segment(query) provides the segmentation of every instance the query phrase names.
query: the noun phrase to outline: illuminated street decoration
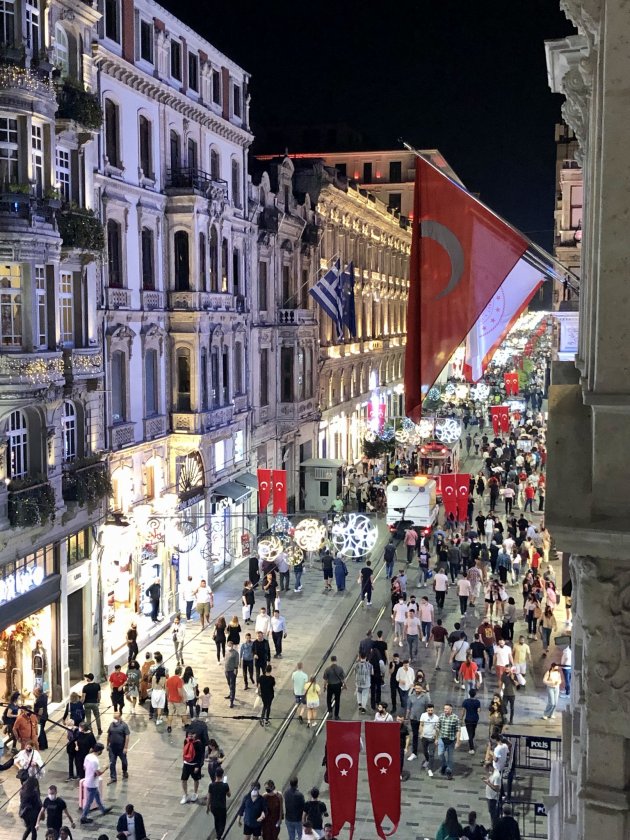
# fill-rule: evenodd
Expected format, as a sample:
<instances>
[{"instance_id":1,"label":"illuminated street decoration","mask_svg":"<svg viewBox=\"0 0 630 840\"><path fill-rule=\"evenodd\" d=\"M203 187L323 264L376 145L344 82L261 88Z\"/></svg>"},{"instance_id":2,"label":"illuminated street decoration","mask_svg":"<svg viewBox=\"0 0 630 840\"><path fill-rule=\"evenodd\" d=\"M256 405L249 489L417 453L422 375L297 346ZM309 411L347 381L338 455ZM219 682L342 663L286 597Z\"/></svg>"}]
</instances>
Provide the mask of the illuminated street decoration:
<instances>
[{"instance_id":1,"label":"illuminated street decoration","mask_svg":"<svg viewBox=\"0 0 630 840\"><path fill-rule=\"evenodd\" d=\"M487 400L490 394L490 389L488 385L480 382L475 385L471 390L471 396L474 400L479 401L483 401Z\"/></svg>"},{"instance_id":2,"label":"illuminated street decoration","mask_svg":"<svg viewBox=\"0 0 630 840\"><path fill-rule=\"evenodd\" d=\"M443 418L435 422L435 434L436 438L447 445L451 445L458 441L461 435L462 430L459 421L451 418Z\"/></svg>"},{"instance_id":3,"label":"illuminated street decoration","mask_svg":"<svg viewBox=\"0 0 630 840\"><path fill-rule=\"evenodd\" d=\"M276 560L284 548L283 544L279 537L274 536L261 539L258 544L258 551L259 557L263 560Z\"/></svg>"},{"instance_id":4,"label":"illuminated street decoration","mask_svg":"<svg viewBox=\"0 0 630 840\"><path fill-rule=\"evenodd\" d=\"M431 401L436 402L440 397L440 389L434 385L433 387L429 389L427 397Z\"/></svg>"},{"instance_id":5,"label":"illuminated street decoration","mask_svg":"<svg viewBox=\"0 0 630 840\"><path fill-rule=\"evenodd\" d=\"M303 520L295 527L294 538L296 545L301 549L305 551L318 551L323 545L327 536L327 531L325 526L319 520L312 518L308 518Z\"/></svg>"},{"instance_id":6,"label":"illuminated street decoration","mask_svg":"<svg viewBox=\"0 0 630 840\"><path fill-rule=\"evenodd\" d=\"M289 534L292 529L292 525L287 516L282 513L277 513L271 524L271 530L273 534L280 536Z\"/></svg>"},{"instance_id":7,"label":"illuminated street decoration","mask_svg":"<svg viewBox=\"0 0 630 840\"><path fill-rule=\"evenodd\" d=\"M332 541L336 550L346 558L359 558L365 556L371 552L376 544L378 532L376 527L372 524L367 516L351 513L339 521L334 523L332 527Z\"/></svg>"},{"instance_id":8,"label":"illuminated street decoration","mask_svg":"<svg viewBox=\"0 0 630 840\"><path fill-rule=\"evenodd\" d=\"M293 543L285 548L285 552L289 566L294 566L298 565L303 562L304 554L301 547Z\"/></svg>"}]
</instances>

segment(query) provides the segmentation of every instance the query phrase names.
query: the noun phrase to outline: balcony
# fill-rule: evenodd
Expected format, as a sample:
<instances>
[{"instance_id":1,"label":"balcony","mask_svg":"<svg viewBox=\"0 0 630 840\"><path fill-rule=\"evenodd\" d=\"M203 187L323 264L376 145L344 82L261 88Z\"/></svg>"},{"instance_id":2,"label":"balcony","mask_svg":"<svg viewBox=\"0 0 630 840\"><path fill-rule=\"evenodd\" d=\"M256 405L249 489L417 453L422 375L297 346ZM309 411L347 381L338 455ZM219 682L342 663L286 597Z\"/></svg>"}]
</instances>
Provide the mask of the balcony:
<instances>
[{"instance_id":1,"label":"balcony","mask_svg":"<svg viewBox=\"0 0 630 840\"><path fill-rule=\"evenodd\" d=\"M106 462L102 461L99 456L89 456L65 465L62 480L62 494L64 501L76 503L81 507L87 506L88 510L92 510L100 503L111 495L112 487Z\"/></svg>"},{"instance_id":2,"label":"balcony","mask_svg":"<svg viewBox=\"0 0 630 840\"><path fill-rule=\"evenodd\" d=\"M278 406L277 415L279 421L288 421L286 420L301 421L311 419L315 411L314 399L310 399L292 403L283 403Z\"/></svg>"},{"instance_id":3,"label":"balcony","mask_svg":"<svg viewBox=\"0 0 630 840\"><path fill-rule=\"evenodd\" d=\"M103 356L100 348L75 349L66 349L63 351L64 373L67 380L72 381L99 378L103 376Z\"/></svg>"},{"instance_id":4,"label":"balcony","mask_svg":"<svg viewBox=\"0 0 630 840\"><path fill-rule=\"evenodd\" d=\"M131 293L128 289L120 288L114 288L108 287L106 290L106 307L111 310L124 309L131 309Z\"/></svg>"},{"instance_id":5,"label":"balcony","mask_svg":"<svg viewBox=\"0 0 630 840\"><path fill-rule=\"evenodd\" d=\"M54 385L62 385L64 381L64 360L61 352L43 352L11 354L13 353L0 353L0 382L10 383L12 385L29 385L39 387L48 387Z\"/></svg>"},{"instance_id":6,"label":"balcony","mask_svg":"<svg viewBox=\"0 0 630 840\"><path fill-rule=\"evenodd\" d=\"M111 427L110 426L111 448L114 450L120 449L131 444L135 443L135 424L132 422L124 422Z\"/></svg>"},{"instance_id":7,"label":"balcony","mask_svg":"<svg viewBox=\"0 0 630 840\"><path fill-rule=\"evenodd\" d=\"M248 396L245 394L234 397L234 414L238 414L247 411L248 407Z\"/></svg>"},{"instance_id":8,"label":"balcony","mask_svg":"<svg viewBox=\"0 0 630 840\"><path fill-rule=\"evenodd\" d=\"M226 293L210 292L182 291L169 292L169 302L171 310L195 311L207 311L211 310L234 311L236 302L234 296Z\"/></svg>"},{"instance_id":9,"label":"balcony","mask_svg":"<svg viewBox=\"0 0 630 840\"><path fill-rule=\"evenodd\" d=\"M8 486L8 514L10 526L14 528L23 527L35 527L53 522L56 514L55 495L53 488L41 475L33 479L19 479L11 481Z\"/></svg>"},{"instance_id":10,"label":"balcony","mask_svg":"<svg viewBox=\"0 0 630 840\"><path fill-rule=\"evenodd\" d=\"M14 191L0 193L0 224L3 230L9 230L13 229L17 232L22 232L27 228L36 228L46 225L50 230L55 230L56 220L56 209L58 205L57 201L38 198L30 194L30 185L14 185Z\"/></svg>"},{"instance_id":11,"label":"balcony","mask_svg":"<svg viewBox=\"0 0 630 840\"><path fill-rule=\"evenodd\" d=\"M85 253L102 254L105 249L105 242L104 229L100 220L93 210L71 205L62 209L58 216L58 225L63 247L67 249L76 249Z\"/></svg>"},{"instance_id":12,"label":"balcony","mask_svg":"<svg viewBox=\"0 0 630 840\"><path fill-rule=\"evenodd\" d=\"M296 325L295 326L315 323L314 311L306 309L296 309L284 308L278 310L278 324L281 325Z\"/></svg>"},{"instance_id":13,"label":"balcony","mask_svg":"<svg viewBox=\"0 0 630 840\"><path fill-rule=\"evenodd\" d=\"M164 416L156 416L144 419L144 440L151 440L166 434L167 418Z\"/></svg>"},{"instance_id":14,"label":"balcony","mask_svg":"<svg viewBox=\"0 0 630 840\"><path fill-rule=\"evenodd\" d=\"M103 121L103 114L98 95L85 90L82 84L66 79L58 95L58 108L57 117L61 120L69 120L77 123L89 132L99 131Z\"/></svg>"},{"instance_id":15,"label":"balcony","mask_svg":"<svg viewBox=\"0 0 630 840\"><path fill-rule=\"evenodd\" d=\"M234 405L226 405L220 407L201 412L171 412L171 419L173 432L177 433L201 435L214 429L229 425L232 421L234 413Z\"/></svg>"},{"instance_id":16,"label":"balcony","mask_svg":"<svg viewBox=\"0 0 630 840\"><path fill-rule=\"evenodd\" d=\"M48 114L52 117L57 109L57 102L54 88L45 72L39 72L8 63L3 63L0 67L0 105L13 110L17 107ZM2 51L5 55L0 54L0 59L20 61L20 57L16 54L21 48L23 60L23 47L3 47Z\"/></svg>"},{"instance_id":17,"label":"balcony","mask_svg":"<svg viewBox=\"0 0 630 840\"><path fill-rule=\"evenodd\" d=\"M141 295L142 305L142 309L146 311L163 310L164 308L164 293L160 291L150 290L142 290Z\"/></svg>"},{"instance_id":18,"label":"balcony","mask_svg":"<svg viewBox=\"0 0 630 840\"><path fill-rule=\"evenodd\" d=\"M191 194L204 196L211 200L220 200L227 201L228 195L228 182L218 179L214 179L211 174L200 169L187 167L180 167L167 170L166 191L170 195L181 195Z\"/></svg>"}]
</instances>

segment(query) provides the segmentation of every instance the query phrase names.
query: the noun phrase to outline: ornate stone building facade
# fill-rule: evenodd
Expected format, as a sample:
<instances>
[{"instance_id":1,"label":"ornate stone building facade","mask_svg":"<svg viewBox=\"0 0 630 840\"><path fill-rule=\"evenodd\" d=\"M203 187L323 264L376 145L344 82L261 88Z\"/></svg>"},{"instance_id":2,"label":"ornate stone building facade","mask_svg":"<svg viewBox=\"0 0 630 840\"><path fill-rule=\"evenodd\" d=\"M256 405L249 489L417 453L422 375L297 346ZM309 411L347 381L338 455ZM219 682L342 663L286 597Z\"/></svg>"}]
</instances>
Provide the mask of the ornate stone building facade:
<instances>
[{"instance_id":1,"label":"ornate stone building facade","mask_svg":"<svg viewBox=\"0 0 630 840\"><path fill-rule=\"evenodd\" d=\"M571 553L570 566L573 589L573 683L569 709L563 714L563 758L552 774L550 837L567 840L603 837L619 840L630 836L630 801L627 770L630 740L628 639L630 635L630 615L626 594L630 577L630 538L626 503L629 462L627 442L630 436L630 387L627 367L630 321L627 287L629 194L630 161L625 153L630 114L630 93L626 81L630 76L630 8L624 0L562 0L561 5L578 30L578 35L547 44L547 61L553 90L566 96L562 115L577 137L584 176L584 207L582 219L582 264L579 303L579 342L575 362L561 362L554 365L550 395L547 524L561 550Z\"/></svg>"}]
</instances>

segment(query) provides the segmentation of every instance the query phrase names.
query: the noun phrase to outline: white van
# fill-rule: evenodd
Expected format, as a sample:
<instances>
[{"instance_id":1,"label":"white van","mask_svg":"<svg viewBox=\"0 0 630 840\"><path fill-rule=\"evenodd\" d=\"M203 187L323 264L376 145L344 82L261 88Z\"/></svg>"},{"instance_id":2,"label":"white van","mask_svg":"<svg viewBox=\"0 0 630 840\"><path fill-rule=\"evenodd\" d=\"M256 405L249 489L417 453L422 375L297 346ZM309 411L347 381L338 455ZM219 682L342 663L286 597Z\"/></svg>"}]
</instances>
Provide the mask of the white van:
<instances>
[{"instance_id":1,"label":"white van","mask_svg":"<svg viewBox=\"0 0 630 840\"><path fill-rule=\"evenodd\" d=\"M387 503L387 515L386 522L390 531L396 531L399 523L404 522L406 526L413 524L423 529L430 529L438 518L439 508L437 501L437 492L436 481L432 478L422 475L417 476L397 478L388 485L386 493Z\"/></svg>"}]
</instances>

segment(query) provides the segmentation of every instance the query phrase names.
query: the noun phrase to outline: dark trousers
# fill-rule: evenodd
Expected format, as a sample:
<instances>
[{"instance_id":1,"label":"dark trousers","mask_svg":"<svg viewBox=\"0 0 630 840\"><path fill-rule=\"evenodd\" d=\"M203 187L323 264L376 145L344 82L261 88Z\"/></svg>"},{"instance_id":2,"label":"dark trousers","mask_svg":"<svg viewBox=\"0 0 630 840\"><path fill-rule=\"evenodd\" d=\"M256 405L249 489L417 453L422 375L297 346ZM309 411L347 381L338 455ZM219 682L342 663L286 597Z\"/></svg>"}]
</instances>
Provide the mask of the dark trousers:
<instances>
[{"instance_id":1,"label":"dark trousers","mask_svg":"<svg viewBox=\"0 0 630 840\"><path fill-rule=\"evenodd\" d=\"M262 697L262 705L261 720L269 720L270 716L271 707L273 700L273 696L272 698L268 698Z\"/></svg>"},{"instance_id":2,"label":"dark trousers","mask_svg":"<svg viewBox=\"0 0 630 840\"><path fill-rule=\"evenodd\" d=\"M77 752L75 760L79 779L85 778L84 762L86 754L82 752Z\"/></svg>"},{"instance_id":3,"label":"dark trousers","mask_svg":"<svg viewBox=\"0 0 630 840\"><path fill-rule=\"evenodd\" d=\"M235 698L236 684L236 678L237 672L234 670L230 670L225 672L226 678L228 684L229 690L229 698L231 703L233 703Z\"/></svg>"},{"instance_id":4,"label":"dark trousers","mask_svg":"<svg viewBox=\"0 0 630 840\"><path fill-rule=\"evenodd\" d=\"M248 680L253 684L255 683L254 676L254 660L242 660L242 673L244 681L245 687L248 688Z\"/></svg>"},{"instance_id":5,"label":"dark trousers","mask_svg":"<svg viewBox=\"0 0 630 840\"><path fill-rule=\"evenodd\" d=\"M390 690L391 708L390 710L393 715L396 712L398 699L399 700L404 709L404 706L402 695L400 694L400 690L396 681L390 679Z\"/></svg>"},{"instance_id":6,"label":"dark trousers","mask_svg":"<svg viewBox=\"0 0 630 840\"><path fill-rule=\"evenodd\" d=\"M110 775L111 779L116 779L117 775L116 762L119 757L122 765L123 774L127 775L128 765L127 757L124 751L124 745L110 745L109 748L110 770Z\"/></svg>"},{"instance_id":7,"label":"dark trousers","mask_svg":"<svg viewBox=\"0 0 630 840\"><path fill-rule=\"evenodd\" d=\"M138 646L136 641L128 643L128 664L133 660L137 659L138 653Z\"/></svg>"},{"instance_id":8,"label":"dark trousers","mask_svg":"<svg viewBox=\"0 0 630 840\"><path fill-rule=\"evenodd\" d=\"M270 594L265 594L266 607L268 615L272 616L274 611L276 595L275 594L269 595Z\"/></svg>"},{"instance_id":9,"label":"dark trousers","mask_svg":"<svg viewBox=\"0 0 630 840\"><path fill-rule=\"evenodd\" d=\"M119 710L122 712L124 707L124 692L119 689L114 689L111 693L111 698L114 711L115 712Z\"/></svg>"},{"instance_id":10,"label":"dark trousers","mask_svg":"<svg viewBox=\"0 0 630 840\"><path fill-rule=\"evenodd\" d=\"M290 581L290 572L289 571L285 572L279 572L280 586L280 591L289 591Z\"/></svg>"},{"instance_id":11,"label":"dark trousers","mask_svg":"<svg viewBox=\"0 0 630 840\"><path fill-rule=\"evenodd\" d=\"M442 591L435 591L435 595L437 607L441 610L444 608L444 604L446 592Z\"/></svg>"},{"instance_id":12,"label":"dark trousers","mask_svg":"<svg viewBox=\"0 0 630 840\"><path fill-rule=\"evenodd\" d=\"M465 724L469 737L469 750L475 750L474 744L474 740L476 733L477 723L470 723L466 720Z\"/></svg>"},{"instance_id":13,"label":"dark trousers","mask_svg":"<svg viewBox=\"0 0 630 840\"><path fill-rule=\"evenodd\" d=\"M505 498L504 502L505 504L505 511L506 515L507 515L511 514L513 505L513 499L511 498Z\"/></svg>"},{"instance_id":14,"label":"dark trousers","mask_svg":"<svg viewBox=\"0 0 630 840\"><path fill-rule=\"evenodd\" d=\"M488 806L488 810L491 820L492 828L494 826L499 817L499 799L488 799L487 802Z\"/></svg>"},{"instance_id":15,"label":"dark trousers","mask_svg":"<svg viewBox=\"0 0 630 840\"><path fill-rule=\"evenodd\" d=\"M36 828L37 820L40 808L28 807L22 814L22 818L25 826L25 830L22 836L22 840L26 840L30 836L33 840L37 840L37 833Z\"/></svg>"},{"instance_id":16,"label":"dark trousers","mask_svg":"<svg viewBox=\"0 0 630 840\"><path fill-rule=\"evenodd\" d=\"M435 755L435 742L433 738L422 738L423 755L428 764L431 765Z\"/></svg>"},{"instance_id":17,"label":"dark trousers","mask_svg":"<svg viewBox=\"0 0 630 840\"><path fill-rule=\"evenodd\" d=\"M68 776L71 778L80 778L79 755L73 748L72 751L67 753L68 757Z\"/></svg>"},{"instance_id":18,"label":"dark trousers","mask_svg":"<svg viewBox=\"0 0 630 840\"><path fill-rule=\"evenodd\" d=\"M370 686L371 696L371 708L376 710L376 706L381 702L381 689L382 685L381 681L380 676L376 677L372 677Z\"/></svg>"},{"instance_id":19,"label":"dark trousers","mask_svg":"<svg viewBox=\"0 0 630 840\"><path fill-rule=\"evenodd\" d=\"M507 716L508 710L508 705L510 710L509 719L509 723L512 724L514 716L514 710L515 696L504 696L502 702L504 715Z\"/></svg>"},{"instance_id":20,"label":"dark trousers","mask_svg":"<svg viewBox=\"0 0 630 840\"><path fill-rule=\"evenodd\" d=\"M186 601L186 619L189 620L191 619L194 603L194 601Z\"/></svg>"},{"instance_id":21,"label":"dark trousers","mask_svg":"<svg viewBox=\"0 0 630 840\"><path fill-rule=\"evenodd\" d=\"M460 611L462 616L466 615L468 603L468 596L459 596L460 606Z\"/></svg>"},{"instance_id":22,"label":"dark trousers","mask_svg":"<svg viewBox=\"0 0 630 840\"><path fill-rule=\"evenodd\" d=\"M372 598L372 592L373 590L371 585L362 587L361 598L366 600L368 605L371 604Z\"/></svg>"},{"instance_id":23,"label":"dark trousers","mask_svg":"<svg viewBox=\"0 0 630 840\"><path fill-rule=\"evenodd\" d=\"M279 656L282 654L282 648L283 634L282 630L277 632L272 632L272 638L276 656Z\"/></svg>"},{"instance_id":24,"label":"dark trousers","mask_svg":"<svg viewBox=\"0 0 630 840\"><path fill-rule=\"evenodd\" d=\"M528 512L527 511L529 507L529 511L533 513L533 499L529 498L531 499L526 499L524 508L524 512Z\"/></svg>"},{"instance_id":25,"label":"dark trousers","mask_svg":"<svg viewBox=\"0 0 630 840\"><path fill-rule=\"evenodd\" d=\"M455 583L458 577L460 569L460 564L455 564L449 563L449 569L452 583Z\"/></svg>"},{"instance_id":26,"label":"dark trousers","mask_svg":"<svg viewBox=\"0 0 630 840\"><path fill-rule=\"evenodd\" d=\"M342 685L340 684L327 685L327 708L330 714L335 717L339 716Z\"/></svg>"},{"instance_id":27,"label":"dark trousers","mask_svg":"<svg viewBox=\"0 0 630 840\"><path fill-rule=\"evenodd\" d=\"M260 675L264 673L268 662L259 658L254 660L255 667L256 681L257 684L259 680Z\"/></svg>"},{"instance_id":28,"label":"dark trousers","mask_svg":"<svg viewBox=\"0 0 630 840\"><path fill-rule=\"evenodd\" d=\"M211 806L210 810L214 818L215 831L217 840L221 840L225 828L227 817L227 809Z\"/></svg>"},{"instance_id":29,"label":"dark trousers","mask_svg":"<svg viewBox=\"0 0 630 840\"><path fill-rule=\"evenodd\" d=\"M410 722L412 733L412 752L417 755L419 746L419 739L420 721L411 719Z\"/></svg>"},{"instance_id":30,"label":"dark trousers","mask_svg":"<svg viewBox=\"0 0 630 840\"><path fill-rule=\"evenodd\" d=\"M154 623L158 621L159 607L159 600L151 600L151 619Z\"/></svg>"},{"instance_id":31,"label":"dark trousers","mask_svg":"<svg viewBox=\"0 0 630 840\"><path fill-rule=\"evenodd\" d=\"M215 642L217 653L217 661L220 662L221 654L225 659L226 643L225 639L216 639Z\"/></svg>"}]
</instances>

